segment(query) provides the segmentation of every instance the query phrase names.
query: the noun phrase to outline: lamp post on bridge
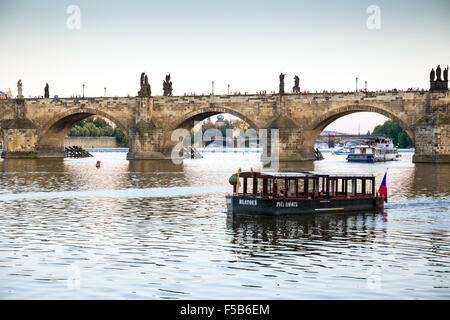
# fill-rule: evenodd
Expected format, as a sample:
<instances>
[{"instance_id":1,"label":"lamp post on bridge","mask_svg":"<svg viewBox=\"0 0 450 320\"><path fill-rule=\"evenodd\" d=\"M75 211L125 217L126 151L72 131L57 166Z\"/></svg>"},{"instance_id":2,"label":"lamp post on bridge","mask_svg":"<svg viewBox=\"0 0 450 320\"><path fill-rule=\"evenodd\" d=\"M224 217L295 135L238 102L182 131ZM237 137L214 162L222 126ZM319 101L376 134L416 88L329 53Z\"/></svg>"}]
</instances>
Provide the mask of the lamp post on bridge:
<instances>
[{"instance_id":1,"label":"lamp post on bridge","mask_svg":"<svg viewBox=\"0 0 450 320\"><path fill-rule=\"evenodd\" d=\"M214 95L214 81L212 81L212 95Z\"/></svg>"},{"instance_id":2,"label":"lamp post on bridge","mask_svg":"<svg viewBox=\"0 0 450 320\"><path fill-rule=\"evenodd\" d=\"M228 84L228 95L230 95L230 84Z\"/></svg>"},{"instance_id":3,"label":"lamp post on bridge","mask_svg":"<svg viewBox=\"0 0 450 320\"><path fill-rule=\"evenodd\" d=\"M104 95L106 98L106 87L104 87Z\"/></svg>"},{"instance_id":4,"label":"lamp post on bridge","mask_svg":"<svg viewBox=\"0 0 450 320\"><path fill-rule=\"evenodd\" d=\"M85 86L85 84L82 85L83 89L83 98L85 98L84 90Z\"/></svg>"},{"instance_id":5,"label":"lamp post on bridge","mask_svg":"<svg viewBox=\"0 0 450 320\"><path fill-rule=\"evenodd\" d=\"M365 81L365 92L367 92L367 81Z\"/></svg>"},{"instance_id":6,"label":"lamp post on bridge","mask_svg":"<svg viewBox=\"0 0 450 320\"><path fill-rule=\"evenodd\" d=\"M356 92L358 92L358 77L356 77Z\"/></svg>"}]
</instances>

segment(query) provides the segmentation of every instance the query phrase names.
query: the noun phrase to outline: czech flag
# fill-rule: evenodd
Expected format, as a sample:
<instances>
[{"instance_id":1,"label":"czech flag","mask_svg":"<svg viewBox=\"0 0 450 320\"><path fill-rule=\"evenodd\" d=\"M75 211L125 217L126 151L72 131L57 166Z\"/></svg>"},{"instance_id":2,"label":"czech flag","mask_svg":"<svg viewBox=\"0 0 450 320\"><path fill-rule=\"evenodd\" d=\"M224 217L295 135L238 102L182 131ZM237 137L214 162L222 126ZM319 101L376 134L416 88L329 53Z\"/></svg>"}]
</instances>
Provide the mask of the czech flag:
<instances>
[{"instance_id":1,"label":"czech flag","mask_svg":"<svg viewBox=\"0 0 450 320\"><path fill-rule=\"evenodd\" d=\"M384 196L385 200L385 202L388 202L387 186L386 182L387 170L386 172L383 179L378 191L378 192L380 196Z\"/></svg>"}]
</instances>

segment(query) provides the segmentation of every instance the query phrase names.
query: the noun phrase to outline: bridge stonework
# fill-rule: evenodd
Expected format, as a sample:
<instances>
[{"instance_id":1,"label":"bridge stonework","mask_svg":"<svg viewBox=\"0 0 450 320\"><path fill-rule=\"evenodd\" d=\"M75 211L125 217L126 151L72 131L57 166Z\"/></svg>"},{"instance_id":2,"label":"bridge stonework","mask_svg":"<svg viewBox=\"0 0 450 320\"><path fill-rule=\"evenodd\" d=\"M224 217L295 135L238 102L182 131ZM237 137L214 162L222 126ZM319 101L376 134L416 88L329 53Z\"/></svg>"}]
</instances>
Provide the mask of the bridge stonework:
<instances>
[{"instance_id":1,"label":"bridge stonework","mask_svg":"<svg viewBox=\"0 0 450 320\"><path fill-rule=\"evenodd\" d=\"M178 141L172 141L172 132L177 128L192 129L195 122L220 113L229 113L242 119L258 132L259 129L279 129L279 161L299 161L315 159L313 145L321 131L333 121L343 116L356 112L375 112L385 115L399 124L409 135L415 143L414 162L450 162L450 121L449 114L450 92L441 92L331 93L308 94L260 95L177 96L88 98L59 98L0 100L0 121L3 143L3 158L23 158L38 157L59 158L64 157L63 148L64 139L72 127L79 121L91 115L99 114L113 121L128 136L130 149L126 159L169 159L173 148Z\"/></svg>"}]
</instances>

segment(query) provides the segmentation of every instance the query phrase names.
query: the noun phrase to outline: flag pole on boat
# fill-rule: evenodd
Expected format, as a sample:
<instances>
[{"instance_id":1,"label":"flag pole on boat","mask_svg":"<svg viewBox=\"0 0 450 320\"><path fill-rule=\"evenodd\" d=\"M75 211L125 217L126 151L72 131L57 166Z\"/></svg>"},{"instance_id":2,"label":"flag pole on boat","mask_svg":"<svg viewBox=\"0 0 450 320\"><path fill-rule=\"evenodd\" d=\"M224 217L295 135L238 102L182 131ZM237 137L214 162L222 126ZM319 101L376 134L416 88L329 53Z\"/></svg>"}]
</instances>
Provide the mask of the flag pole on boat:
<instances>
[{"instance_id":1,"label":"flag pole on boat","mask_svg":"<svg viewBox=\"0 0 450 320\"><path fill-rule=\"evenodd\" d=\"M387 185L386 181L388 168L386 168L386 171L380 186L378 192L379 195L384 197L386 203L388 202L388 198Z\"/></svg>"}]
</instances>

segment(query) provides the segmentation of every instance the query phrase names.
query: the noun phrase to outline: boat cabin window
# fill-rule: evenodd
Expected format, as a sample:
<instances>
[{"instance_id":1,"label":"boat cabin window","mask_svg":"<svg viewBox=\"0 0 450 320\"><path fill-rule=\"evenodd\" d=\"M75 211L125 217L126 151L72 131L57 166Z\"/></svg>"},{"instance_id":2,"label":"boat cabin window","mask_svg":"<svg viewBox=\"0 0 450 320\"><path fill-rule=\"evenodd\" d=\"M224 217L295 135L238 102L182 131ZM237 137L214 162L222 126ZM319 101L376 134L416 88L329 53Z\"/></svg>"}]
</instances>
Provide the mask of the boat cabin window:
<instances>
[{"instance_id":1,"label":"boat cabin window","mask_svg":"<svg viewBox=\"0 0 450 320\"><path fill-rule=\"evenodd\" d=\"M319 180L317 179L310 179L313 180L313 184L312 182L313 188L313 198L317 198L319 195Z\"/></svg>"},{"instance_id":2,"label":"boat cabin window","mask_svg":"<svg viewBox=\"0 0 450 320\"><path fill-rule=\"evenodd\" d=\"M286 179L282 178L284 179L278 179L277 187L278 191L278 197L297 197L298 190L297 183L298 179L294 178L290 179Z\"/></svg>"},{"instance_id":3,"label":"boat cabin window","mask_svg":"<svg viewBox=\"0 0 450 320\"><path fill-rule=\"evenodd\" d=\"M302 195L306 195L305 190L305 180L303 179L298 179L298 195L300 196Z\"/></svg>"},{"instance_id":4,"label":"boat cabin window","mask_svg":"<svg viewBox=\"0 0 450 320\"><path fill-rule=\"evenodd\" d=\"M284 192L285 188L285 179L276 179L276 189L274 186L274 192L276 197L283 197L285 196Z\"/></svg>"},{"instance_id":5,"label":"boat cabin window","mask_svg":"<svg viewBox=\"0 0 450 320\"><path fill-rule=\"evenodd\" d=\"M329 194L328 192L329 196L335 197L333 196L335 196L337 191L337 187L336 180L334 179L330 179L328 180L329 182Z\"/></svg>"},{"instance_id":6,"label":"boat cabin window","mask_svg":"<svg viewBox=\"0 0 450 320\"><path fill-rule=\"evenodd\" d=\"M356 179L356 187L355 191L357 195L363 194L362 193L362 184L364 180L365 179Z\"/></svg>"},{"instance_id":7,"label":"boat cabin window","mask_svg":"<svg viewBox=\"0 0 450 320\"><path fill-rule=\"evenodd\" d=\"M354 177L328 177L328 192L329 196L334 197L338 197L340 196L345 197L349 197L370 195L374 195L374 188L373 179L375 178L369 177L360 178Z\"/></svg>"},{"instance_id":8,"label":"boat cabin window","mask_svg":"<svg viewBox=\"0 0 450 320\"><path fill-rule=\"evenodd\" d=\"M313 177L296 177L294 178L261 178L257 179L258 186L257 187L257 195L265 197L288 198L308 198L310 199L318 197L321 190L325 191L326 189L325 178L322 186L320 183L319 178ZM244 194L244 190L240 187L239 192ZM247 190L247 194L252 193ZM244 184L242 181L240 184Z\"/></svg>"},{"instance_id":9,"label":"boat cabin window","mask_svg":"<svg viewBox=\"0 0 450 320\"><path fill-rule=\"evenodd\" d=\"M244 193L244 181L248 180L245 178L239 178L238 185L238 190L237 192L241 194Z\"/></svg>"},{"instance_id":10,"label":"boat cabin window","mask_svg":"<svg viewBox=\"0 0 450 320\"><path fill-rule=\"evenodd\" d=\"M375 191L374 180L370 179L365 179L365 188L363 184L363 192L364 194L368 194L375 195Z\"/></svg>"},{"instance_id":11,"label":"boat cabin window","mask_svg":"<svg viewBox=\"0 0 450 320\"><path fill-rule=\"evenodd\" d=\"M356 183L356 179L348 179L347 182L347 196L354 196L355 194Z\"/></svg>"},{"instance_id":12,"label":"boat cabin window","mask_svg":"<svg viewBox=\"0 0 450 320\"><path fill-rule=\"evenodd\" d=\"M296 186L297 182L297 179L289 179L288 182L288 191L287 196L290 197L297 197L297 190Z\"/></svg>"},{"instance_id":13,"label":"boat cabin window","mask_svg":"<svg viewBox=\"0 0 450 320\"><path fill-rule=\"evenodd\" d=\"M307 177L303 178L304 177L296 179L296 180L297 181L292 184L292 186L290 190L294 196L295 193L297 197L302 198L310 198L317 197L319 192L319 187L318 178L311 178Z\"/></svg>"}]
</instances>

